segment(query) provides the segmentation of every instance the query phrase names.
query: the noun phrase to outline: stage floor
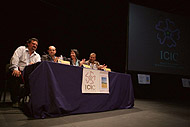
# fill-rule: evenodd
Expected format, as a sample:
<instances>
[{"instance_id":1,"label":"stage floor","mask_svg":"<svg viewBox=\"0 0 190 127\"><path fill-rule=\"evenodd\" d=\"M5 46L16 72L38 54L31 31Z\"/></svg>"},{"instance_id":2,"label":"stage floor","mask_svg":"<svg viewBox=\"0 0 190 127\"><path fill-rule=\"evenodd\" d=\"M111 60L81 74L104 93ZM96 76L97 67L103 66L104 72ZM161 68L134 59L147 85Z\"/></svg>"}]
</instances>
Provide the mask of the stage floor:
<instances>
[{"instance_id":1,"label":"stage floor","mask_svg":"<svg viewBox=\"0 0 190 127\"><path fill-rule=\"evenodd\" d=\"M71 115L62 117L55 118L37 119L29 118L23 114L22 110L16 109L11 107L10 102L6 102L5 104L0 103L0 127L21 127L19 126L28 127L190 127L190 103L187 101L179 101L172 100L168 101L148 99L135 99L135 104L134 108L130 109L126 109L103 112L84 114Z\"/></svg>"}]
</instances>

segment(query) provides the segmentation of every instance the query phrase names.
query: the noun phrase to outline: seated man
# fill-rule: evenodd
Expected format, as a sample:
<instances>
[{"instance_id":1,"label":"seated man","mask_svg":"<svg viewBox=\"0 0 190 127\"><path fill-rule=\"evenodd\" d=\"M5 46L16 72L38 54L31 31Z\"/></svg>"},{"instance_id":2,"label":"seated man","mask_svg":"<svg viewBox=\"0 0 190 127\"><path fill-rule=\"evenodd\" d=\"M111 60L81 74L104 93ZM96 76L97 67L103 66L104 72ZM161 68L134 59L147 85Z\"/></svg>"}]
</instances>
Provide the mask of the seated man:
<instances>
[{"instance_id":1,"label":"seated man","mask_svg":"<svg viewBox=\"0 0 190 127\"><path fill-rule=\"evenodd\" d=\"M40 58L40 56L36 51L38 44L38 39L34 38L32 38L28 40L25 46L21 46L16 49L10 61L10 68L9 66L10 72L10 76L8 82L9 86L10 84L10 89L11 99L13 103L13 107L18 107L18 103L19 103L21 97L20 92L20 84L24 83L22 75L23 69L24 71L25 66L36 63L41 61Z\"/></svg>"},{"instance_id":2,"label":"seated man","mask_svg":"<svg viewBox=\"0 0 190 127\"><path fill-rule=\"evenodd\" d=\"M85 63L90 66L91 69L96 69L97 71L97 69L101 70L107 67L104 63L104 65L99 65L101 64L97 61L96 60L96 54L95 53L91 53L89 58L90 59L85 62Z\"/></svg>"},{"instance_id":3,"label":"seated man","mask_svg":"<svg viewBox=\"0 0 190 127\"><path fill-rule=\"evenodd\" d=\"M55 56L56 52L56 48L53 46L49 46L48 51L47 49L48 53L49 54L43 55L42 56L41 60L44 61L46 61L57 62L59 57L57 57Z\"/></svg>"}]
</instances>

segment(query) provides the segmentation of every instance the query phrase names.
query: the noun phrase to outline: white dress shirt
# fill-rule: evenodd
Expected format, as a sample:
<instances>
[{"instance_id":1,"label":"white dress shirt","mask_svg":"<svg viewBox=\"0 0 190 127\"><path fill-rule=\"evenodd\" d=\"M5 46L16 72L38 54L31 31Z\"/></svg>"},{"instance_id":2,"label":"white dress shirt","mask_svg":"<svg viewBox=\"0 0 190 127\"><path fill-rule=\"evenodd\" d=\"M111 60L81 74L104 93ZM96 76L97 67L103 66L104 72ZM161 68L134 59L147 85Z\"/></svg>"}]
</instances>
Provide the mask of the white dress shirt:
<instances>
[{"instance_id":1,"label":"white dress shirt","mask_svg":"<svg viewBox=\"0 0 190 127\"><path fill-rule=\"evenodd\" d=\"M36 63L41 61L41 58L39 54L34 51L31 55L30 57L29 50L28 48L24 46L21 46L17 48L14 53L10 61L10 65L9 69L15 70L19 70L18 67L20 68L20 71L23 71L25 66L29 65L31 63Z\"/></svg>"}]
</instances>

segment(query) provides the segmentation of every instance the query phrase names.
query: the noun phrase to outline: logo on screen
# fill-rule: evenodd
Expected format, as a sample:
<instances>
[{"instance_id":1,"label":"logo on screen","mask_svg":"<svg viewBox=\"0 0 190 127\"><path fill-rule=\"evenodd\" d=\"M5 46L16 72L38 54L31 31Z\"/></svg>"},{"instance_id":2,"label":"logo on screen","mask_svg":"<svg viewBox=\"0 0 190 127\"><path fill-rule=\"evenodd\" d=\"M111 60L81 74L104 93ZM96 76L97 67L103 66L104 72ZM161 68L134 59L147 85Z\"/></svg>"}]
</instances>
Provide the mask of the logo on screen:
<instances>
[{"instance_id":1,"label":"logo on screen","mask_svg":"<svg viewBox=\"0 0 190 127\"><path fill-rule=\"evenodd\" d=\"M155 29L158 31L157 35L157 39L158 39L160 44L163 45L165 45L170 48L175 47L176 47L176 40L177 42L180 38L180 30L178 29L177 28L174 22L169 19L165 19L164 21L157 21L159 22L155 25Z\"/></svg>"}]
</instances>

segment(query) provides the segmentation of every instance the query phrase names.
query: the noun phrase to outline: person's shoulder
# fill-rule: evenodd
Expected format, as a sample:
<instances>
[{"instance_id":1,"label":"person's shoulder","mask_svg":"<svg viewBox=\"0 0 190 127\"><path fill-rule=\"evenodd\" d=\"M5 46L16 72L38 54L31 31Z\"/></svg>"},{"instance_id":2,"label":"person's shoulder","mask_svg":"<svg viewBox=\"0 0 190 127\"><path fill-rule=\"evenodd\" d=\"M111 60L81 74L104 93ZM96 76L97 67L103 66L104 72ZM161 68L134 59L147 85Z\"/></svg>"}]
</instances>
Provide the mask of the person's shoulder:
<instances>
[{"instance_id":1,"label":"person's shoulder","mask_svg":"<svg viewBox=\"0 0 190 127\"><path fill-rule=\"evenodd\" d=\"M35 51L35 55L39 57L40 57L40 54L36 52ZM42 54L42 56L43 56L43 55Z\"/></svg>"},{"instance_id":2,"label":"person's shoulder","mask_svg":"<svg viewBox=\"0 0 190 127\"><path fill-rule=\"evenodd\" d=\"M26 49L26 47L24 46L20 46L16 48L15 52L24 52Z\"/></svg>"},{"instance_id":3,"label":"person's shoulder","mask_svg":"<svg viewBox=\"0 0 190 127\"><path fill-rule=\"evenodd\" d=\"M26 49L26 47L24 46L20 46L16 48L21 50L22 49Z\"/></svg>"},{"instance_id":4,"label":"person's shoulder","mask_svg":"<svg viewBox=\"0 0 190 127\"><path fill-rule=\"evenodd\" d=\"M84 64L90 65L90 61L88 60L84 62L86 63Z\"/></svg>"},{"instance_id":5,"label":"person's shoulder","mask_svg":"<svg viewBox=\"0 0 190 127\"><path fill-rule=\"evenodd\" d=\"M100 64L98 61L94 61L94 65L95 63L98 67Z\"/></svg>"},{"instance_id":6,"label":"person's shoulder","mask_svg":"<svg viewBox=\"0 0 190 127\"><path fill-rule=\"evenodd\" d=\"M91 61L88 60L84 62L88 63Z\"/></svg>"},{"instance_id":7,"label":"person's shoulder","mask_svg":"<svg viewBox=\"0 0 190 127\"><path fill-rule=\"evenodd\" d=\"M99 64L99 62L98 61L94 61L95 64Z\"/></svg>"},{"instance_id":8,"label":"person's shoulder","mask_svg":"<svg viewBox=\"0 0 190 127\"><path fill-rule=\"evenodd\" d=\"M26 46L20 45L22 46L18 46L18 48L26 48Z\"/></svg>"}]
</instances>

